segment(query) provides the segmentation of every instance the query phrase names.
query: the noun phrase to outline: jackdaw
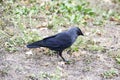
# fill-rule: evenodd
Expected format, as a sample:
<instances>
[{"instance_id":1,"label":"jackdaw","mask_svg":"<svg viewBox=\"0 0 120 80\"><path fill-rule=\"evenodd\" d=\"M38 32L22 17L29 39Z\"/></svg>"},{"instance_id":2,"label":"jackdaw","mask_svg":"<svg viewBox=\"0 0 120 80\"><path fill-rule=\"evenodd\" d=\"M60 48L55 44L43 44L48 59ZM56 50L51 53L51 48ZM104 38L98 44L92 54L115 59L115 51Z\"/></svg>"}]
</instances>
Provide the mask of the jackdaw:
<instances>
[{"instance_id":1,"label":"jackdaw","mask_svg":"<svg viewBox=\"0 0 120 80\"><path fill-rule=\"evenodd\" d=\"M77 27L73 27L68 30L57 34L49 37L47 37L43 39L32 43L27 45L27 48L33 48L46 47L50 49L51 50L52 50L56 51L59 56L64 60L62 61L66 61L62 55L63 50L64 50L72 45L75 41L79 35L83 35L82 31Z\"/></svg>"}]
</instances>

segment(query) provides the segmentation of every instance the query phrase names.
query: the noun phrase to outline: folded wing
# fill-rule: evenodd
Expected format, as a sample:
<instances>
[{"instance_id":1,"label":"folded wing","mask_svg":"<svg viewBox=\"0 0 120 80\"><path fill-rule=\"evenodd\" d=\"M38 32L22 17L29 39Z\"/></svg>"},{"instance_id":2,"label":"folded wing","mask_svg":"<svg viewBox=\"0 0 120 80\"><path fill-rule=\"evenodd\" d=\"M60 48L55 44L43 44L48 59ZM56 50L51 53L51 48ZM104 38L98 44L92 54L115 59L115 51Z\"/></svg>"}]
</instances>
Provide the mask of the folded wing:
<instances>
[{"instance_id":1,"label":"folded wing","mask_svg":"<svg viewBox=\"0 0 120 80\"><path fill-rule=\"evenodd\" d=\"M71 41L70 38L71 40L70 36L64 33L60 33L62 34L59 34L45 38L43 40L35 42L26 46L29 48L33 48L46 47L52 50L57 50L55 51L63 50L68 47L72 45Z\"/></svg>"}]
</instances>

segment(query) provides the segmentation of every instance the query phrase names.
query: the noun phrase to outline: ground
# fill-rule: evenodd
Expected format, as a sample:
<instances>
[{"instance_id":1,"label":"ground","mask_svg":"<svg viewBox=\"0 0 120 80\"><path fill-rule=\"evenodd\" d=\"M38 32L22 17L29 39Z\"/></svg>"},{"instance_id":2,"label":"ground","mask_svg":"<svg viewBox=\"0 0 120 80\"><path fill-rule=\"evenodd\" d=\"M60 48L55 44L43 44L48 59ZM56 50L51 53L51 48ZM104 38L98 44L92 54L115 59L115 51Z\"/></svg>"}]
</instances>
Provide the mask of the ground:
<instances>
[{"instance_id":1,"label":"ground","mask_svg":"<svg viewBox=\"0 0 120 80\"><path fill-rule=\"evenodd\" d=\"M63 56L67 59L71 61L71 63L69 64L64 63L61 59L62 58L56 58L58 57L54 54L52 54L50 55L46 53L49 53L48 49L38 48L40 49L30 49L26 48L26 45L19 47L19 51L13 52L9 52L7 51L3 48L0 49L0 80L120 80L120 60L116 60L119 55L120 57L120 23L119 25L120 22L115 20L108 20L105 24L101 26L97 25L93 25L90 20L88 23L87 27L81 27L82 30L85 35L85 36L78 38L89 39L87 40L91 39L97 44L104 47L104 50L100 51L98 50L88 49L81 47L76 51L72 52L71 55L67 54L66 55L67 51L66 49L63 53ZM40 36L53 35L52 30L51 30L44 28L40 28L38 31ZM112 6L116 11L116 12L120 10L118 6L116 8L115 4L111 3L108 4L111 4L106 6L105 7L106 3L103 3L104 9L111 9ZM92 0L94 1L90 1L90 7L94 7L93 4L97 4L99 6L102 6L97 3L100 3L100 1L96 0ZM61 28L63 30L68 28ZM53 53L51 50L50 53ZM43 32L47 31L46 32L46 33ZM110 0L105 0L108 1Z\"/></svg>"}]
</instances>

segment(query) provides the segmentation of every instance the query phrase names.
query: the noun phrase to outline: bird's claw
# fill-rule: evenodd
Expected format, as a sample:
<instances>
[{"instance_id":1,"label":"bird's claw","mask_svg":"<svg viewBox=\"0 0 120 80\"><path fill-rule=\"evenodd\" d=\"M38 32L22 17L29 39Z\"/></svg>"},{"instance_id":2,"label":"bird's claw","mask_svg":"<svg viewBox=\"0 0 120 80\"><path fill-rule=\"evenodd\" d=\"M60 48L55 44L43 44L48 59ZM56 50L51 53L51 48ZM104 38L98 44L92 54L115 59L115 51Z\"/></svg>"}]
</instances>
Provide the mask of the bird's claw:
<instances>
[{"instance_id":1,"label":"bird's claw","mask_svg":"<svg viewBox=\"0 0 120 80\"><path fill-rule=\"evenodd\" d=\"M65 60L65 62L64 60L65 64L70 64L71 62L72 61Z\"/></svg>"}]
</instances>

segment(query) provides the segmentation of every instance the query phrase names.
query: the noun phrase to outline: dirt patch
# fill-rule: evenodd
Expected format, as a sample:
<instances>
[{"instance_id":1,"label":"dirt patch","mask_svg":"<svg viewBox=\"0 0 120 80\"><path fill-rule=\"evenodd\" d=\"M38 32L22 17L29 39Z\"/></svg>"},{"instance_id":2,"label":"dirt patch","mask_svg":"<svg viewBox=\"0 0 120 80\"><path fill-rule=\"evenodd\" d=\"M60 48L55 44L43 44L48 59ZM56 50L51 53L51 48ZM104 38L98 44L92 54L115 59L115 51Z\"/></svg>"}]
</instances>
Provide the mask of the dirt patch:
<instances>
[{"instance_id":1,"label":"dirt patch","mask_svg":"<svg viewBox=\"0 0 120 80\"><path fill-rule=\"evenodd\" d=\"M32 50L34 54L26 54L27 51L29 51L28 49L24 48L20 51L15 53L10 53L6 52L3 50L1 50L0 63L0 75L2 80L42 80L50 80L48 79L55 80L53 79L58 80L59 78L62 80L99 80L103 80L107 79L105 78L106 76L103 77L102 74L112 69L116 71L116 76L110 77L111 78L107 77L111 80L118 80L120 79L119 74L120 70L115 67L116 63L115 60L108 55L109 52L113 51L112 53L114 54L114 50L119 50L119 46L120 37L119 39L120 30L119 32L120 26L115 26L117 27L103 27L105 28L103 29L108 31L102 36L98 38L98 37L93 36L93 39L98 39L102 46L103 44L107 50L106 53L98 52L92 52L84 50L79 50L79 52L74 53L70 56L71 55L66 54L66 50L63 54L67 59L72 60L72 63L68 65L61 61L62 60L55 55L51 56L46 55L42 52L36 50ZM107 45L110 44L109 46Z\"/></svg>"}]
</instances>

